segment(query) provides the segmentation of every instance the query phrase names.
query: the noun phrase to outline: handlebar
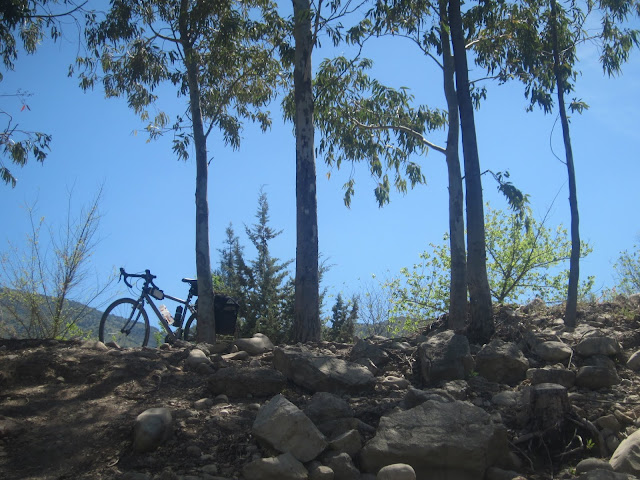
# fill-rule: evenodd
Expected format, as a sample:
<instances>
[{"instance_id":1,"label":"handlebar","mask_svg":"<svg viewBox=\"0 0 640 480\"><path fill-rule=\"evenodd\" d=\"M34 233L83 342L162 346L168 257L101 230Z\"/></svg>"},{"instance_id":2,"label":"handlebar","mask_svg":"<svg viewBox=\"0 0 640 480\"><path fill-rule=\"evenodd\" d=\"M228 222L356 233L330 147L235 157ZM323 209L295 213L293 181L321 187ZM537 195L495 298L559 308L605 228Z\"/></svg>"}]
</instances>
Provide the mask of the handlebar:
<instances>
[{"instance_id":1,"label":"handlebar","mask_svg":"<svg viewBox=\"0 0 640 480\"><path fill-rule=\"evenodd\" d=\"M125 271L124 268L120 267L120 279L123 279L125 284L130 288L134 287L126 279L130 277L135 278L142 278L145 280L145 284L150 284L157 288L152 279L158 278L156 276L151 274L149 269L146 269L144 274L130 274Z\"/></svg>"}]
</instances>

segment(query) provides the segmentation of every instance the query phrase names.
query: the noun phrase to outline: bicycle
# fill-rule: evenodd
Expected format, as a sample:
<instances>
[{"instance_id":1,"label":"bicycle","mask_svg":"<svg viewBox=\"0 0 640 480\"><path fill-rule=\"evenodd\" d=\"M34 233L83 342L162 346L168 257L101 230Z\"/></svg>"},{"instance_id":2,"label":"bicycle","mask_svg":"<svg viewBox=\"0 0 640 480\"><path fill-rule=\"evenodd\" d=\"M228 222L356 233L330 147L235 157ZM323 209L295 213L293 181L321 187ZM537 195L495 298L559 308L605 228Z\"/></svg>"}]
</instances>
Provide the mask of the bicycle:
<instances>
[{"instance_id":1,"label":"bicycle","mask_svg":"<svg viewBox=\"0 0 640 480\"><path fill-rule=\"evenodd\" d=\"M124 283L131 289L133 285L128 282L128 278L139 278L144 280L140 295L137 300L130 298L121 298L110 304L103 314L99 325L99 340L105 343L111 341L122 347L137 346L146 346L149 340L150 330L149 318L145 308L145 302L150 306L167 333L165 341L171 344L177 340L195 341L197 324L197 300L193 305L190 300L198 295L196 279L183 278L182 281L189 284L189 292L186 300L165 294L153 281L156 277L147 269L144 274L130 274L125 272L124 268L120 268L120 279L124 279ZM173 321L176 330L172 331L170 324L153 301L166 299L179 303ZM182 330L183 320L189 312L190 316Z\"/></svg>"}]
</instances>

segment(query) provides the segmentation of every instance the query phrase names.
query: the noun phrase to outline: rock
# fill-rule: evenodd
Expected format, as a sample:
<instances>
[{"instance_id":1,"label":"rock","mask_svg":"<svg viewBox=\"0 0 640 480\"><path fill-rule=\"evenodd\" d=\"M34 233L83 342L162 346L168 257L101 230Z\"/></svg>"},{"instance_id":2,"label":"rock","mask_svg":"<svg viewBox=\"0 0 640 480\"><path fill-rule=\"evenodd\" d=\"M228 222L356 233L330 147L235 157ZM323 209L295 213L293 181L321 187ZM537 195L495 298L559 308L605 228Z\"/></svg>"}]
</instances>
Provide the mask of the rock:
<instances>
[{"instance_id":1,"label":"rock","mask_svg":"<svg viewBox=\"0 0 640 480\"><path fill-rule=\"evenodd\" d=\"M545 341L547 342L542 342L535 347L535 352L539 357L548 362L558 362L569 358L572 354L572 349L567 345L558 341Z\"/></svg>"},{"instance_id":2,"label":"rock","mask_svg":"<svg viewBox=\"0 0 640 480\"><path fill-rule=\"evenodd\" d=\"M514 407L517 405L520 394L515 391L507 390L509 391L504 391L497 394L492 397L491 403L498 406L509 407Z\"/></svg>"},{"instance_id":3,"label":"rock","mask_svg":"<svg viewBox=\"0 0 640 480\"><path fill-rule=\"evenodd\" d=\"M380 383L385 387L398 390L406 389L410 386L410 382L406 379L401 377L391 376L387 376L382 379Z\"/></svg>"},{"instance_id":4,"label":"rock","mask_svg":"<svg viewBox=\"0 0 640 480\"><path fill-rule=\"evenodd\" d=\"M333 394L326 392L318 392L313 395L309 404L304 409L304 413L315 423L320 423L327 420L334 420L340 418L354 417L354 412L347 402L341 398Z\"/></svg>"},{"instance_id":5,"label":"rock","mask_svg":"<svg viewBox=\"0 0 640 480\"><path fill-rule=\"evenodd\" d=\"M609 461L615 472L627 473L640 476L640 431L639 429L621 442Z\"/></svg>"},{"instance_id":6,"label":"rock","mask_svg":"<svg viewBox=\"0 0 640 480\"><path fill-rule=\"evenodd\" d=\"M360 472L355 466L350 456L346 453L336 453L334 454L329 454L324 458L324 462L334 473L334 480L360 480Z\"/></svg>"},{"instance_id":7,"label":"rock","mask_svg":"<svg viewBox=\"0 0 640 480\"><path fill-rule=\"evenodd\" d=\"M620 378L615 370L607 367L589 366L584 366L579 368L576 378L575 386L596 390L602 388L607 388L620 383Z\"/></svg>"},{"instance_id":8,"label":"rock","mask_svg":"<svg viewBox=\"0 0 640 480\"><path fill-rule=\"evenodd\" d=\"M574 387L576 374L572 371L560 366L551 366L553 367L535 368L528 369L526 373L526 378L530 380L532 385L544 383L553 383L561 385L567 388Z\"/></svg>"},{"instance_id":9,"label":"rock","mask_svg":"<svg viewBox=\"0 0 640 480\"><path fill-rule=\"evenodd\" d=\"M414 470L410 465L400 463L386 466L381 469L376 476L376 480L416 480L416 474Z\"/></svg>"},{"instance_id":10,"label":"rock","mask_svg":"<svg viewBox=\"0 0 640 480\"><path fill-rule=\"evenodd\" d=\"M499 339L494 339L490 343L485 345L476 356L476 369L483 377L492 382L503 383L514 385L525 379L527 370L529 369L529 362L518 347L513 343L503 341Z\"/></svg>"},{"instance_id":11,"label":"rock","mask_svg":"<svg viewBox=\"0 0 640 480\"><path fill-rule=\"evenodd\" d=\"M134 432L133 449L137 452L149 452L154 450L167 440L172 434L172 415L170 410L166 408L150 408L137 416L134 426Z\"/></svg>"},{"instance_id":12,"label":"rock","mask_svg":"<svg viewBox=\"0 0 640 480\"><path fill-rule=\"evenodd\" d=\"M190 351L188 356L185 361L185 366L191 369L196 370L200 364L210 365L211 361L208 357L205 352L199 349L195 348Z\"/></svg>"},{"instance_id":13,"label":"rock","mask_svg":"<svg viewBox=\"0 0 640 480\"><path fill-rule=\"evenodd\" d=\"M252 431L257 438L265 442L280 452L291 452L295 458L302 462L312 461L328 446L324 436L306 415L282 395L277 395L261 407L253 424Z\"/></svg>"},{"instance_id":14,"label":"rock","mask_svg":"<svg viewBox=\"0 0 640 480\"><path fill-rule=\"evenodd\" d=\"M375 437L369 441L361 451L359 457L363 472L376 472L384 466L399 463L411 464L419 478L454 478L458 480L476 480L483 477L485 470L494 463L508 454L506 431L502 425L496 425L485 411L468 403L459 401L443 403L430 400L406 411L396 411L381 417Z\"/></svg>"},{"instance_id":15,"label":"rock","mask_svg":"<svg viewBox=\"0 0 640 480\"><path fill-rule=\"evenodd\" d=\"M611 414L610 415L602 416L595 420L595 425L602 429L608 429L613 432L616 433L620 432L621 428L620 422L618 420L615 415Z\"/></svg>"},{"instance_id":16,"label":"rock","mask_svg":"<svg viewBox=\"0 0 640 480\"><path fill-rule=\"evenodd\" d=\"M541 299L537 297L530 302L521 308L523 312L528 314L542 309L546 306L545 302Z\"/></svg>"},{"instance_id":17,"label":"rock","mask_svg":"<svg viewBox=\"0 0 640 480\"><path fill-rule=\"evenodd\" d=\"M469 343L467 337L449 330L435 335L425 342L421 343L418 349L418 355L421 375L425 385L441 381L464 379L469 375L474 368L474 362L470 352Z\"/></svg>"},{"instance_id":18,"label":"rock","mask_svg":"<svg viewBox=\"0 0 640 480\"><path fill-rule=\"evenodd\" d=\"M309 480L334 480L334 474L333 470L329 467L323 465L319 465L311 469L309 473Z\"/></svg>"},{"instance_id":19,"label":"rock","mask_svg":"<svg viewBox=\"0 0 640 480\"><path fill-rule=\"evenodd\" d=\"M640 351L635 351L637 352L633 353L627 362L627 367L632 370L636 371L640 370Z\"/></svg>"},{"instance_id":20,"label":"rock","mask_svg":"<svg viewBox=\"0 0 640 480\"><path fill-rule=\"evenodd\" d=\"M246 360L250 358L250 354L245 351L241 351L230 353L223 355L222 354L222 359L231 361Z\"/></svg>"},{"instance_id":21,"label":"rock","mask_svg":"<svg viewBox=\"0 0 640 480\"><path fill-rule=\"evenodd\" d=\"M80 348L85 349L100 351L104 352L109 351L109 348L102 342L94 340L86 340L81 344Z\"/></svg>"},{"instance_id":22,"label":"rock","mask_svg":"<svg viewBox=\"0 0 640 480\"><path fill-rule=\"evenodd\" d=\"M269 397L280 393L286 385L286 379L283 374L278 371L268 367L252 368L229 367L220 369L208 378L208 386L210 391L215 394L221 394L223 393L232 397L244 397L251 395L258 397Z\"/></svg>"},{"instance_id":23,"label":"rock","mask_svg":"<svg viewBox=\"0 0 640 480\"><path fill-rule=\"evenodd\" d=\"M255 460L244 467L242 473L246 480L308 480L308 473L303 464L299 461L290 453L285 453L277 457L265 458Z\"/></svg>"},{"instance_id":24,"label":"rock","mask_svg":"<svg viewBox=\"0 0 640 480\"><path fill-rule=\"evenodd\" d=\"M601 469L597 469L581 474L576 480L636 480L637 477L635 476L622 473L617 473L609 470Z\"/></svg>"},{"instance_id":25,"label":"rock","mask_svg":"<svg viewBox=\"0 0 640 480\"><path fill-rule=\"evenodd\" d=\"M362 447L362 439L360 433L356 430L350 430L329 441L329 449L342 453L347 453L350 457L354 457L359 452Z\"/></svg>"},{"instance_id":26,"label":"rock","mask_svg":"<svg viewBox=\"0 0 640 480\"><path fill-rule=\"evenodd\" d=\"M361 340L356 341L349 355L349 361L359 363L359 360L366 359L372 362L378 369L383 368L390 362L389 354L381 346L368 340L359 339Z\"/></svg>"},{"instance_id":27,"label":"rock","mask_svg":"<svg viewBox=\"0 0 640 480\"><path fill-rule=\"evenodd\" d=\"M235 344L240 350L248 352L251 356L259 355L267 351L271 351L274 349L274 345L266 335L259 333L255 333L252 338L241 338L236 340Z\"/></svg>"},{"instance_id":28,"label":"rock","mask_svg":"<svg viewBox=\"0 0 640 480\"><path fill-rule=\"evenodd\" d=\"M586 337L575 346L575 351L580 355L586 357L596 355L614 356L621 353L621 345L613 338L604 336L594 335L595 336Z\"/></svg>"},{"instance_id":29,"label":"rock","mask_svg":"<svg viewBox=\"0 0 640 480\"><path fill-rule=\"evenodd\" d=\"M454 397L444 390L437 389L421 390L411 387L406 394L403 401L405 409L409 409L421 404L428 400L432 400L442 402L446 402L455 401Z\"/></svg>"},{"instance_id":30,"label":"rock","mask_svg":"<svg viewBox=\"0 0 640 480\"><path fill-rule=\"evenodd\" d=\"M597 458L588 458L579 462L576 467L576 473L579 474L585 473L589 471L600 469L613 471L613 469L609 462L605 460Z\"/></svg>"},{"instance_id":31,"label":"rock","mask_svg":"<svg viewBox=\"0 0 640 480\"><path fill-rule=\"evenodd\" d=\"M330 356L316 354L289 347L284 348L276 347L274 354L273 365L289 379L298 385L316 392L321 391L335 393L349 393L353 394L373 391L375 384L375 377L367 368Z\"/></svg>"}]
</instances>

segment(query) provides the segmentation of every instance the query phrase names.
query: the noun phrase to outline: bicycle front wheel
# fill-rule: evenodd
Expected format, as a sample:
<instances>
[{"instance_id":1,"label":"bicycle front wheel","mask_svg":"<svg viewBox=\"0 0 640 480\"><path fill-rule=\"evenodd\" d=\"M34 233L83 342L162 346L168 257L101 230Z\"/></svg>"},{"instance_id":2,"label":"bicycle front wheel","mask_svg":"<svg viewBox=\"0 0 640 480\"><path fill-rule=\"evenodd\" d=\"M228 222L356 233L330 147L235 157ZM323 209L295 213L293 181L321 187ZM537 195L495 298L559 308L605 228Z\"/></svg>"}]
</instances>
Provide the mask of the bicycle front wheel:
<instances>
[{"instance_id":1,"label":"bicycle front wheel","mask_svg":"<svg viewBox=\"0 0 640 480\"><path fill-rule=\"evenodd\" d=\"M190 342L196 342L197 338L197 315L191 315L186 324L184 332L184 340Z\"/></svg>"},{"instance_id":2,"label":"bicycle front wheel","mask_svg":"<svg viewBox=\"0 0 640 480\"><path fill-rule=\"evenodd\" d=\"M147 313L137 301L129 298L122 298L112 303L104 312L100 322L99 331L99 340L105 343L110 342L116 343L120 347L135 347L146 346L149 339L150 329L148 317Z\"/></svg>"}]
</instances>

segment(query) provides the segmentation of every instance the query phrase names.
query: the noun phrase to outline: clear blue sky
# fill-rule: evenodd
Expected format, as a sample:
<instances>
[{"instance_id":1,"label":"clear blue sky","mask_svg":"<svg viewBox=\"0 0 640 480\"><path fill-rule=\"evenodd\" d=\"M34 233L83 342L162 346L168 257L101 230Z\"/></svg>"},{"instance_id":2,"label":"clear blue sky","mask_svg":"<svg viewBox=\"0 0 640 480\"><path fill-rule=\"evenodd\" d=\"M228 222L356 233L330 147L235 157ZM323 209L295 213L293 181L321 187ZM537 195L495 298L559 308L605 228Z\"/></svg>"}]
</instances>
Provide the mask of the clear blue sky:
<instances>
[{"instance_id":1,"label":"clear blue sky","mask_svg":"<svg viewBox=\"0 0 640 480\"><path fill-rule=\"evenodd\" d=\"M7 240L21 246L29 227L23 204L37 202L38 213L54 226L65 220L67 192L72 187L77 208L90 201L99 185L104 184L100 241L92 261L95 274L104 278L121 265L133 273L148 268L158 276L157 284L170 294L187 294L179 278L195 275L194 236L195 162L177 162L171 151L170 139L148 142L142 123L128 108L124 100L104 98L101 89L83 94L74 78L67 78L67 68L76 55L72 32L67 40L42 46L34 56L20 56L14 72L5 72L0 87L2 95L21 89L34 95L27 100L30 110L20 111L20 104L4 97L3 106L23 128L53 134L52 150L43 165L31 161L26 167L12 169L18 180L16 188L0 185L0 251L6 250ZM621 250L631 248L640 234L638 215L640 166L638 148L640 141L640 57L636 52L620 78L606 79L597 63L597 52L591 47L581 50L581 76L576 94L592 107L581 116L573 116L571 125L576 167L582 238L593 246L594 252L582 262L581 276L596 275L596 289L613 284L612 265ZM391 204L379 210L373 196L374 185L363 164L355 167L356 195L349 210L344 206L342 186L351 168L329 172L322 158L317 159L320 251L332 266L324 279L331 292L357 293L363 279L397 273L401 267L413 265L429 243L440 243L447 228L447 198L445 158L433 150L421 162L428 183L403 196L394 192ZM250 259L255 255L242 226L253 223L261 185L268 194L272 226L285 232L273 242L272 253L283 260L295 258L295 143L291 125L282 123L278 102L272 106L274 125L266 135L248 124L240 151L231 151L213 134L208 146L211 159L209 193L212 260L215 266L226 226L232 221ZM550 145L559 157L564 155L559 123L553 131L555 116L526 112L522 86L489 84L489 96L476 116L482 170L510 171L512 181L529 195L536 215L543 215L559 192L548 225L570 224L566 167L554 157ZM364 53L375 61L377 74L391 86L409 86L419 100L435 107L444 107L440 73L407 42L390 40L372 43ZM162 93L159 107L173 114L184 111L186 103L169 88ZM484 178L484 195L494 208L507 208L492 179ZM321 49L314 56L314 66L325 56ZM432 139L444 145L442 134Z\"/></svg>"}]
</instances>

